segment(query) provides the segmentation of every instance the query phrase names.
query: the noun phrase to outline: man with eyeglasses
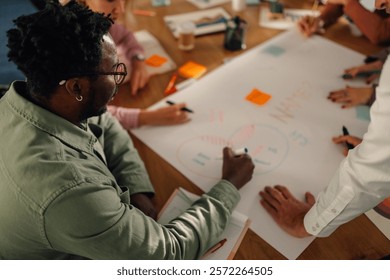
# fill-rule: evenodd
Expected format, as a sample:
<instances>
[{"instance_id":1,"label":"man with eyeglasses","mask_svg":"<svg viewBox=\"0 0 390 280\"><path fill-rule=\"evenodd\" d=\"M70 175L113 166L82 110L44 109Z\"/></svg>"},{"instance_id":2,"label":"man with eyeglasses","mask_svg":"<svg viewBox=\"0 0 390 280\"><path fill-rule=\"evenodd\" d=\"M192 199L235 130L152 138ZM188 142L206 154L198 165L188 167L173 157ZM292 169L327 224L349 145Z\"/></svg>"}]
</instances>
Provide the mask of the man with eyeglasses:
<instances>
[{"instance_id":1,"label":"man with eyeglasses","mask_svg":"<svg viewBox=\"0 0 390 280\"><path fill-rule=\"evenodd\" d=\"M107 32L111 24L111 19L72 2L63 7L53 0L43 11L15 19L16 28L8 30L9 57L27 77L27 82L15 81L0 102L0 259L197 259L214 244L224 229L232 211L239 199L238 190L252 178L254 166L248 155L235 157L231 149L225 147L222 179L189 209L164 227L154 220L156 213L149 197L153 194L153 188L144 166L127 133L111 115L106 112L107 104L115 95L126 74L126 67L118 61L115 45Z\"/></svg>"}]
</instances>

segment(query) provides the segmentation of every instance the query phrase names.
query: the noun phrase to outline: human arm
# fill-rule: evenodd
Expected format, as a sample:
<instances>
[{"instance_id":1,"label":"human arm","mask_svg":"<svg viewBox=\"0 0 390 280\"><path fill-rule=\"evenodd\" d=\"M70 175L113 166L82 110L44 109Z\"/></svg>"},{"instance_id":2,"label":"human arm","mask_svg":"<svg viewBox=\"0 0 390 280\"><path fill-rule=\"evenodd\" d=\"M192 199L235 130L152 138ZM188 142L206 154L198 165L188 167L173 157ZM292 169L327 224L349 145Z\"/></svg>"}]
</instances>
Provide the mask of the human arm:
<instances>
[{"instance_id":1,"label":"human arm","mask_svg":"<svg viewBox=\"0 0 390 280\"><path fill-rule=\"evenodd\" d=\"M141 60L136 59L138 58L133 57L131 60L132 69L130 75L130 87L131 93L132 95L136 95L138 91L139 90L145 87L147 83L149 80L150 76L147 70L145 61Z\"/></svg>"},{"instance_id":2,"label":"human arm","mask_svg":"<svg viewBox=\"0 0 390 280\"><path fill-rule=\"evenodd\" d=\"M337 4L327 3L323 9L318 17L307 16L303 17L299 20L297 24L300 31L303 35L309 37L317 33L323 33L325 28L333 24L342 16L343 12L342 5Z\"/></svg>"},{"instance_id":3,"label":"human arm","mask_svg":"<svg viewBox=\"0 0 390 280\"><path fill-rule=\"evenodd\" d=\"M390 146L388 145L390 138L388 131L390 131L390 82L388 78L390 75L390 63L385 63L377 90L377 99L371 107L371 122L361 144L348 152L348 156L342 161L338 169L326 188L317 196L316 201L310 209L304 216L303 221L304 228L308 234L323 237L328 236L341 225L353 219L359 215L376 206L385 199L390 196L390 174L387 167L390 166ZM298 212L290 225L291 232L296 227L302 231L302 213ZM278 219L285 218L286 215L276 213ZM281 207L288 207L283 204L290 202L286 198Z\"/></svg>"},{"instance_id":4,"label":"human arm","mask_svg":"<svg viewBox=\"0 0 390 280\"><path fill-rule=\"evenodd\" d=\"M130 83L130 90L131 94L135 95L139 89L142 89L147 83L149 79L149 75L147 71L145 62L137 58L139 54L143 55L144 51L143 47L139 44L132 32L128 30L123 26L119 24L113 24L110 29L110 33L117 47L118 56L121 61L126 64L129 75L128 75ZM126 81L128 81L126 77Z\"/></svg>"},{"instance_id":5,"label":"human arm","mask_svg":"<svg viewBox=\"0 0 390 280\"><path fill-rule=\"evenodd\" d=\"M385 132L390 129L390 85L388 81L390 74L390 64L386 63L383 69L377 90L377 99L371 107L371 122L361 144L348 152L348 156L343 161L325 190L318 195L316 204L309 211L305 216L304 223L306 230L313 235L322 236L328 236L339 226L351 220L377 205L390 195L390 175L387 168L390 164L390 151L388 143L390 141L389 134Z\"/></svg>"},{"instance_id":6,"label":"human arm","mask_svg":"<svg viewBox=\"0 0 390 280\"><path fill-rule=\"evenodd\" d=\"M376 12L372 12L363 7L361 3L357 0L337 0L338 1L342 1L344 6L344 13L350 17L354 23L363 34L374 44L382 44L390 42L390 17L384 18ZM329 0L334 2L335 0Z\"/></svg>"},{"instance_id":7,"label":"human arm","mask_svg":"<svg viewBox=\"0 0 390 280\"><path fill-rule=\"evenodd\" d=\"M346 69L345 68L344 74L348 74L351 78L347 78L349 79L353 79L358 76L359 73L371 73L373 74L367 76L366 81L367 85L375 80L380 76L380 72L383 67L384 62L385 60L380 59L375 61Z\"/></svg>"},{"instance_id":8,"label":"human arm","mask_svg":"<svg viewBox=\"0 0 390 280\"><path fill-rule=\"evenodd\" d=\"M233 209L239 201L239 194L237 189L243 186L251 178L253 171L253 164L248 156L234 157L231 151L224 151L224 163L225 167L222 176L235 182L237 186L225 179L220 180L212 189L193 204L189 209L165 226L159 224L144 215L130 204L128 189L124 191L112 182L112 178L96 175L87 177L80 182L75 182L75 186L69 191L58 193L56 197L45 212L45 233L52 248L75 255L93 259L195 259L203 255L206 250L212 246L225 228Z\"/></svg>"},{"instance_id":9,"label":"human arm","mask_svg":"<svg viewBox=\"0 0 390 280\"><path fill-rule=\"evenodd\" d=\"M145 125L172 125L181 124L189 121L188 113L180 109L187 105L184 103L179 103L171 106L165 106L160 108L154 109L142 109L128 108L113 106L108 106L108 110L120 123L124 129L130 129L138 127Z\"/></svg>"},{"instance_id":10,"label":"human arm","mask_svg":"<svg viewBox=\"0 0 390 280\"><path fill-rule=\"evenodd\" d=\"M90 120L89 126L93 131L99 142L103 148L108 168L115 178L117 183L122 187L128 188L133 200L135 206L145 213L155 219L157 213L151 199L154 194L154 190L144 165L132 143L131 139L128 134L112 116L108 113L96 118Z\"/></svg>"}]
</instances>

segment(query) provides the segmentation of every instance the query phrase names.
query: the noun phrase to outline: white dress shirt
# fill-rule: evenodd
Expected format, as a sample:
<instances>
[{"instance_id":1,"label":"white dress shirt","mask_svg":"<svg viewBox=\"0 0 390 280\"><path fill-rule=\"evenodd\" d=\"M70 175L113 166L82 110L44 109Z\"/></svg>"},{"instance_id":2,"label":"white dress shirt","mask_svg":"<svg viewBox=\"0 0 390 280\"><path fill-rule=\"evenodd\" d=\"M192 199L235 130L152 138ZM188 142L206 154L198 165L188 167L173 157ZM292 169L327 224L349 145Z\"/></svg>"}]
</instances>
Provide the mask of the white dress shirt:
<instances>
[{"instance_id":1,"label":"white dress shirt","mask_svg":"<svg viewBox=\"0 0 390 280\"><path fill-rule=\"evenodd\" d=\"M329 236L337 227L353 219L359 215L374 207L390 196L390 61L388 60L384 65L380 80L379 85L376 89L376 100L371 108L371 122L361 144L349 151L348 155L341 163L339 168L324 191L319 194L315 204L306 215L304 219L304 224L305 228L310 234L321 237Z\"/></svg>"}]
</instances>

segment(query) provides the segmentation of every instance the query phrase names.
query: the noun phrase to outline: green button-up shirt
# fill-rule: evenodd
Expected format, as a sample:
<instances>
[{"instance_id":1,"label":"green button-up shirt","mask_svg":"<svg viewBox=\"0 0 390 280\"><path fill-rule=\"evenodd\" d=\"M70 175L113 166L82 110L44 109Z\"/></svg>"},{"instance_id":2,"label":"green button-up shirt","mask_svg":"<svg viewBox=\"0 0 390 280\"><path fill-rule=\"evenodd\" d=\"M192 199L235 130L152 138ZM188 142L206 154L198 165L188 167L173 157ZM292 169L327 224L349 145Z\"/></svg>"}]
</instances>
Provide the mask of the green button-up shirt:
<instances>
[{"instance_id":1,"label":"green button-up shirt","mask_svg":"<svg viewBox=\"0 0 390 280\"><path fill-rule=\"evenodd\" d=\"M83 127L79 127L25 99L25 82L15 82L0 102L0 259L63 259L78 258L101 259L191 259L198 258L214 243L225 227L232 211L239 199L238 191L227 181L221 180L206 194L184 213L175 219L168 225L161 225L131 205L130 194L154 191L143 164L127 133L112 116L106 113L99 117L89 119Z\"/></svg>"}]
</instances>

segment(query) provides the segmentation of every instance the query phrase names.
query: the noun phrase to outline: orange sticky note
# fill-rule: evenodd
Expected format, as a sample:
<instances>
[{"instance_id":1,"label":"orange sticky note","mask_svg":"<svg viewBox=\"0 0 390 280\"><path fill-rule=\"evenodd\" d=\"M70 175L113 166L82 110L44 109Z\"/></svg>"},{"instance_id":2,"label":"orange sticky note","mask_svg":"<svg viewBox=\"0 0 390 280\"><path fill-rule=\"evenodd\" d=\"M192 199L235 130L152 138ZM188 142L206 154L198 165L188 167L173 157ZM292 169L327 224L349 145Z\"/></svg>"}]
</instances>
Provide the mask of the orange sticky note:
<instances>
[{"instance_id":1,"label":"orange sticky note","mask_svg":"<svg viewBox=\"0 0 390 280\"><path fill-rule=\"evenodd\" d=\"M264 105L271 97L271 95L267 94L256 89L253 89L250 94L249 93L246 97L246 101L247 100L258 105Z\"/></svg>"},{"instance_id":2,"label":"orange sticky note","mask_svg":"<svg viewBox=\"0 0 390 280\"><path fill-rule=\"evenodd\" d=\"M147 64L154 67L158 67L167 62L167 58L160 56L156 54L153 55L149 57L149 58L145 60L146 64Z\"/></svg>"},{"instance_id":3,"label":"orange sticky note","mask_svg":"<svg viewBox=\"0 0 390 280\"><path fill-rule=\"evenodd\" d=\"M204 66L200 64L196 63L192 61L189 61L180 67L178 71L181 76L185 78L198 78L206 72L207 68Z\"/></svg>"}]
</instances>

